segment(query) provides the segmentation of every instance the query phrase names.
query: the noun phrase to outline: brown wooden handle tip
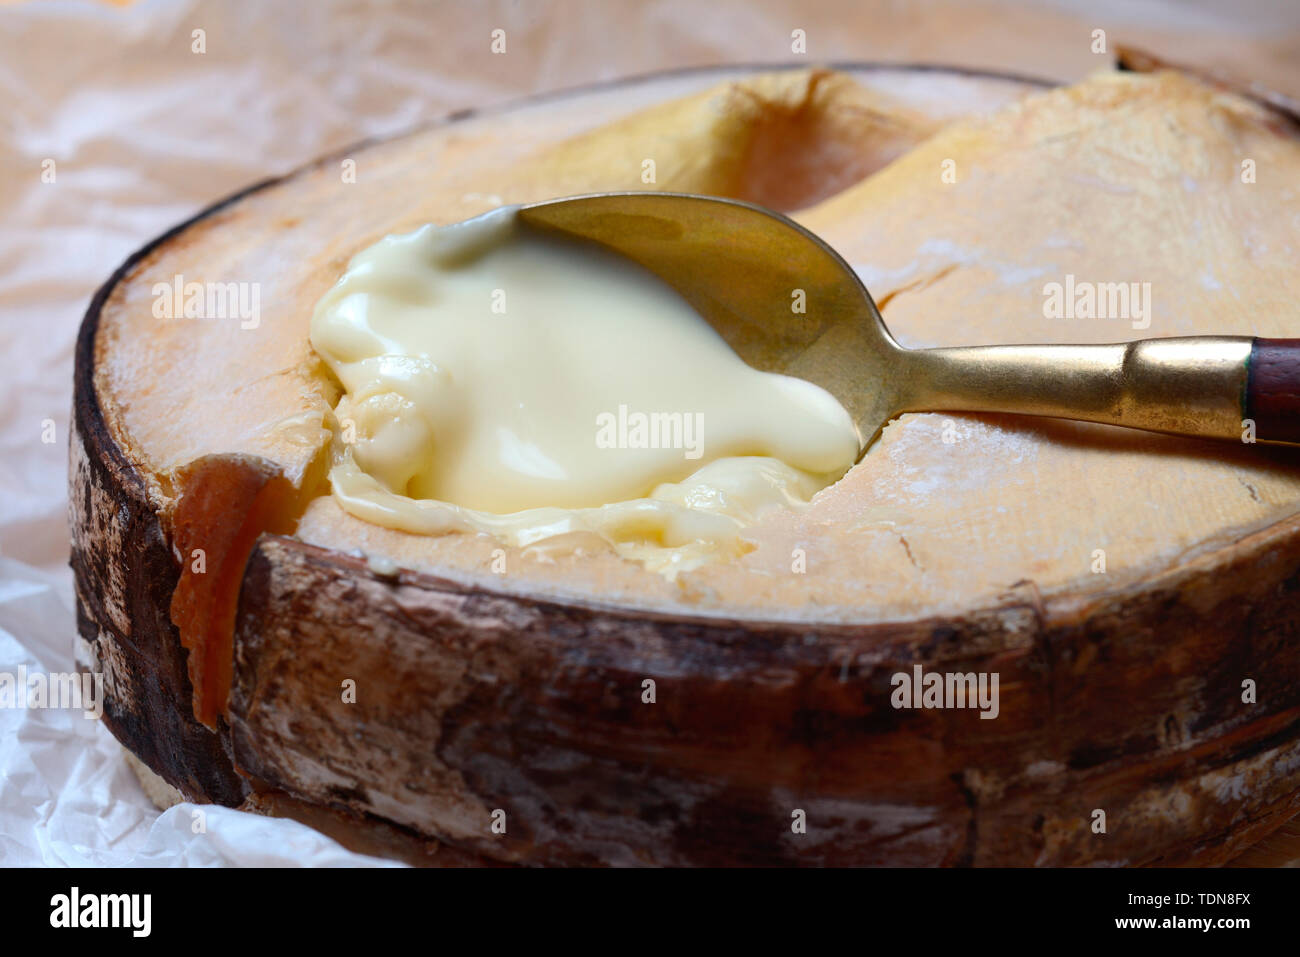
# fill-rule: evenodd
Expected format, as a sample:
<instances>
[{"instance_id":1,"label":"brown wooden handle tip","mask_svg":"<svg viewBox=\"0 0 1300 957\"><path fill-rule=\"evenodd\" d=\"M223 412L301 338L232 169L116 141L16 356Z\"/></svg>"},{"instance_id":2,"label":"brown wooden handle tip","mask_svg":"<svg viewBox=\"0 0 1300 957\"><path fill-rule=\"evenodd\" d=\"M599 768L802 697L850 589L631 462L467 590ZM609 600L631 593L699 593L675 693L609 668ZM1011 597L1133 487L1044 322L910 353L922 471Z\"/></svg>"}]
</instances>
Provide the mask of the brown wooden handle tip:
<instances>
[{"instance_id":1,"label":"brown wooden handle tip","mask_svg":"<svg viewBox=\"0 0 1300 957\"><path fill-rule=\"evenodd\" d=\"M1300 442L1300 340L1256 338L1253 343L1248 368L1247 387L1244 405L1245 417L1254 421L1257 439L1265 441Z\"/></svg>"}]
</instances>

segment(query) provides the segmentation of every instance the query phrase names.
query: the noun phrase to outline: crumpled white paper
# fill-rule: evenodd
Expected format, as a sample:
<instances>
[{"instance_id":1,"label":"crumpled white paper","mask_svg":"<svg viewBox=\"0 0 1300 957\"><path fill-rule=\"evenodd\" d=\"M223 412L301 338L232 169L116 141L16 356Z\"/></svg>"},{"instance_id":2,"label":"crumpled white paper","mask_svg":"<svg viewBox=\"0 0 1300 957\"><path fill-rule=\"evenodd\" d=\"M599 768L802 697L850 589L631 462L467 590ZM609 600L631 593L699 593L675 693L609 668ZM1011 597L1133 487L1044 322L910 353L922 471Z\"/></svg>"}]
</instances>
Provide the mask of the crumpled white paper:
<instances>
[{"instance_id":1,"label":"crumpled white paper","mask_svg":"<svg viewBox=\"0 0 1300 957\"><path fill-rule=\"evenodd\" d=\"M914 6L883 0L828 0L824 2L652 0L629 5L583 0L422 3L405 0L275 3L252 0L150 0L132 5L54 1L0 4L0 672L73 670L75 630L66 520L66 470L73 345L82 314L93 292L132 251L204 206L238 189L366 137L388 135L460 109L626 75L690 65L791 60L791 30L806 31L808 59L911 60L994 67L1068 80L1097 66L1086 44L1098 0L1077 0L1075 13L1036 9L1008 33L999 0L936 0ZM375 863L296 823L207 807L205 833L195 835L190 804L159 814L143 793L106 728L77 711L0 708L0 865L354 865ZM1208 62L1237 59L1263 82L1291 76L1286 44L1243 46L1230 5L1218 16L1199 10L1200 36L1181 33L1176 44L1151 39L1168 27L1173 0L1143 3L1145 23L1130 19L1128 37ZM490 53L491 33L506 31L507 55ZM1119 5L1106 2L1106 23L1118 25Z\"/></svg>"}]
</instances>

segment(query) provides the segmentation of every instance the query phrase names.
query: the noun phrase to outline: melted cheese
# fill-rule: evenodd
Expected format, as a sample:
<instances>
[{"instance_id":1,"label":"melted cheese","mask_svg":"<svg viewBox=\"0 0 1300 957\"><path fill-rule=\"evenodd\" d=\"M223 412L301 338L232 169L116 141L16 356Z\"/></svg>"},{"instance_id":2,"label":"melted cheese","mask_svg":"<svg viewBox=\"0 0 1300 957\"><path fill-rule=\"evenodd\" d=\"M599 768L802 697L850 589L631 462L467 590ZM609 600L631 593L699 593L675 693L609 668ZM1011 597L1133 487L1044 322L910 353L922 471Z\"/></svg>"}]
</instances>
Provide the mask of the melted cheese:
<instances>
[{"instance_id":1,"label":"melted cheese","mask_svg":"<svg viewBox=\"0 0 1300 957\"><path fill-rule=\"evenodd\" d=\"M415 533L487 532L516 547L575 532L594 533L628 556L667 572L746 550L738 534L770 506L798 507L849 469L859 453L859 439L845 409L825 391L807 381L752 369L670 287L635 264L586 244L545 236L517 224L512 207L464 223L387 237L354 257L342 279L317 303L310 340L346 389L335 411L340 438L331 475L333 493L346 510L371 522Z\"/></svg>"}]
</instances>

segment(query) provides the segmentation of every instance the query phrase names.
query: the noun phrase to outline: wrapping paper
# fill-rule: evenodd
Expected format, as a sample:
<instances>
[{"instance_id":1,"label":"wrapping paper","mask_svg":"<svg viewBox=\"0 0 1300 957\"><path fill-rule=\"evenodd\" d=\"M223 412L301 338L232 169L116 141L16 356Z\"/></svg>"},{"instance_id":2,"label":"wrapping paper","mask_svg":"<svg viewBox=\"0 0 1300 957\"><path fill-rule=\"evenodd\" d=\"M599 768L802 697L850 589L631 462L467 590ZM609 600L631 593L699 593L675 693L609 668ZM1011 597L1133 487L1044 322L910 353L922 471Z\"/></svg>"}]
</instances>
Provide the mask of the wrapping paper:
<instances>
[{"instance_id":1,"label":"wrapping paper","mask_svg":"<svg viewBox=\"0 0 1300 957\"><path fill-rule=\"evenodd\" d=\"M1006 1L896 3L884 0L605 3L588 0L546 2L376 3L144 2L128 6L84 2L0 3L0 482L0 675L74 671L75 612L67 560L66 465L74 338L91 293L130 252L217 198L363 138L388 135L461 109L626 75L693 65L792 60L791 30L806 31L809 60L940 61L1072 80L1100 65L1088 42L1095 27L1195 62L1228 67L1295 94L1296 8L1260 3L1057 1L1026 9ZM357 865L385 863L356 855L305 826L214 807L176 806L160 814L146 797L104 726L77 710L0 707L0 865ZM506 30L507 54L490 53L490 35Z\"/></svg>"}]
</instances>

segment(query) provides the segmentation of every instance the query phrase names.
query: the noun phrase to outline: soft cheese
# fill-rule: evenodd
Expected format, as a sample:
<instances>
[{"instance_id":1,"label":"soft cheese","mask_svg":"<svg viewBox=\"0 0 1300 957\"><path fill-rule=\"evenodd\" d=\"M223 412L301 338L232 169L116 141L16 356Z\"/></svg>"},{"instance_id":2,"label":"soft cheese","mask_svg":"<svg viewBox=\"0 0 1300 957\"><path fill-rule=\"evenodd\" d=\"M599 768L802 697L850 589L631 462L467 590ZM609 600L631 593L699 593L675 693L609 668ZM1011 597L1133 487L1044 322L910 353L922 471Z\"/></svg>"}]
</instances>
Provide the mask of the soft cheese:
<instances>
[{"instance_id":1,"label":"soft cheese","mask_svg":"<svg viewBox=\"0 0 1300 957\"><path fill-rule=\"evenodd\" d=\"M484 530L515 546L578 530L597 534L626 553L669 568L742 549L736 535L770 505L796 506L845 473L859 454L859 439L847 412L825 391L807 381L752 369L670 287L635 264L592 246L543 235L519 224L509 206L465 223L389 236L354 257L342 278L319 302L312 320L311 342L346 390L336 409L340 439L331 476L334 493L345 509L372 522L415 533Z\"/></svg>"}]
</instances>

